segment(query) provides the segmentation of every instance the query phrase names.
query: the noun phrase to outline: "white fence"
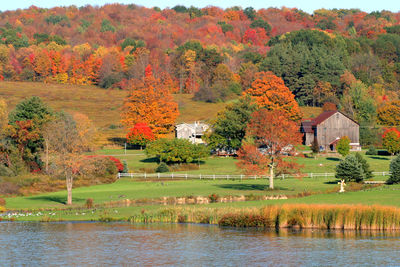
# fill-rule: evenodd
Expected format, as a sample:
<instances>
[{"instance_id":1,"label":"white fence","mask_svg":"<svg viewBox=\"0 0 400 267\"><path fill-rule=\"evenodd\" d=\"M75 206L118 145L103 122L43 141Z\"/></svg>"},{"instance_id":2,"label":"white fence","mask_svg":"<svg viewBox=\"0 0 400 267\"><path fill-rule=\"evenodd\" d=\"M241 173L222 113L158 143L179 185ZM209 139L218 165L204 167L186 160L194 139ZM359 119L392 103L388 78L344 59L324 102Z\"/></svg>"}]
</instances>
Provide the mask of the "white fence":
<instances>
[{"instance_id":1,"label":"white fence","mask_svg":"<svg viewBox=\"0 0 400 267\"><path fill-rule=\"evenodd\" d=\"M223 179L230 180L228 179L234 180L257 179L269 179L269 175L236 175L228 174L224 175L218 174L220 175L212 174L193 174L171 173L118 173L117 178L126 177L134 178L155 179L203 179L214 180L219 179L219 180ZM301 175L283 174L276 177L277 179L294 178L304 177L313 178L324 177L322 178L334 177L336 173L305 173ZM391 174L388 172L373 172L373 176L388 176Z\"/></svg>"}]
</instances>

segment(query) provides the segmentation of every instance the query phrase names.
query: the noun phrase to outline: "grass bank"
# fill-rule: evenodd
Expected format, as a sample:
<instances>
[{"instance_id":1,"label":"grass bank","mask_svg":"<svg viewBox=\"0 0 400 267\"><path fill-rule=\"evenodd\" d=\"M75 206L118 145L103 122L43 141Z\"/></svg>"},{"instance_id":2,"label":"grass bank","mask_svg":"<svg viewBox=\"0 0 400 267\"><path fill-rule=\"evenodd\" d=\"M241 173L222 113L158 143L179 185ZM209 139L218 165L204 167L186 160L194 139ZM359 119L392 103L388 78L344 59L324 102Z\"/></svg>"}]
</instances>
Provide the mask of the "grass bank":
<instances>
[{"instance_id":1,"label":"grass bank","mask_svg":"<svg viewBox=\"0 0 400 267\"><path fill-rule=\"evenodd\" d=\"M80 210L74 209L61 211L18 213L8 216L1 216L0 220L45 221L53 221L74 220L74 216L82 215L86 220L109 222L114 221L126 221L132 223L192 223L215 224L222 226L237 227L282 228L297 228L359 230L400 230L400 208L375 205L371 206L361 205L318 205L296 204L286 204L284 205L270 205L259 207L253 207L241 208L229 206L222 207L216 206L173 206L161 207L148 206L128 208Z\"/></svg>"}]
</instances>

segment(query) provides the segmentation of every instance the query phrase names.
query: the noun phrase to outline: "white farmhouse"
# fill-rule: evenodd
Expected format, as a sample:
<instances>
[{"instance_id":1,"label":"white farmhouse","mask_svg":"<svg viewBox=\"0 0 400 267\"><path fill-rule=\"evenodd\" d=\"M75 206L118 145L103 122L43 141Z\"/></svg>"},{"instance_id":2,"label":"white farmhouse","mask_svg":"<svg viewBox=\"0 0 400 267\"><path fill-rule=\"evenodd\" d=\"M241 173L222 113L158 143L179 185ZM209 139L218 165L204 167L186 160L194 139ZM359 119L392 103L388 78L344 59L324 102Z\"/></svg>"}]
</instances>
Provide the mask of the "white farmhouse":
<instances>
[{"instance_id":1,"label":"white farmhouse","mask_svg":"<svg viewBox=\"0 0 400 267\"><path fill-rule=\"evenodd\" d=\"M183 123L176 125L176 129L175 134L176 132L176 138L187 139L191 142L195 144L201 144L205 142L202 139L202 137L207 130L211 127L207 124L199 122L195 122L190 124L187 123Z\"/></svg>"}]
</instances>

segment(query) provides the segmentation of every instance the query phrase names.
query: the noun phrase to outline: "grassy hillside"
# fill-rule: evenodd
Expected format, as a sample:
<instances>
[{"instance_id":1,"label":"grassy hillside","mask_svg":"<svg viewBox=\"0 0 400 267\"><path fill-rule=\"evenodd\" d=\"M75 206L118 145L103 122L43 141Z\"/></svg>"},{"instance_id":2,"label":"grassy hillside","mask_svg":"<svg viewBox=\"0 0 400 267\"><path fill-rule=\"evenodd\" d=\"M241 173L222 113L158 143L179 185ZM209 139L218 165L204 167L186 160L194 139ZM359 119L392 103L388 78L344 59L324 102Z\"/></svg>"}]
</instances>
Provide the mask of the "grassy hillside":
<instances>
[{"instance_id":1,"label":"grassy hillside","mask_svg":"<svg viewBox=\"0 0 400 267\"><path fill-rule=\"evenodd\" d=\"M125 136L125 131L120 124L120 112L123 100L127 93L126 91L112 90L107 90L94 86L86 86L55 84L28 82L0 82L0 97L5 99L10 110L14 108L16 104L25 98L33 96L39 96L51 107L55 110L76 111L86 114L94 123L99 129L99 144L103 145L112 144L112 138L120 138ZM175 95L175 100L179 103L180 115L177 121L178 122L208 121L213 119L220 110L224 109L227 103L212 103L196 102L192 100L193 95Z\"/></svg>"}]
</instances>

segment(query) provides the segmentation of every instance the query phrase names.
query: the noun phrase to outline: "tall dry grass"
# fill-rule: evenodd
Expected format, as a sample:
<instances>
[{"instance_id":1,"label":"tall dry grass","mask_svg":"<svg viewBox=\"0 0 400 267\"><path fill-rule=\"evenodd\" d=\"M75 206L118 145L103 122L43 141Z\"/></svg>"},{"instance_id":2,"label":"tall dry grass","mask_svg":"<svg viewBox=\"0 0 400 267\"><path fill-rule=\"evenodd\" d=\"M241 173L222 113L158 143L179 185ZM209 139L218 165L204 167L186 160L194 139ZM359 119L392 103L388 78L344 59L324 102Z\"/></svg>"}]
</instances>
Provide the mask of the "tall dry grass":
<instances>
[{"instance_id":1,"label":"tall dry grass","mask_svg":"<svg viewBox=\"0 0 400 267\"><path fill-rule=\"evenodd\" d=\"M179 223L196 223L217 224L221 226L242 227L283 228L301 228L357 230L400 230L400 208L383 206L345 205L318 205L296 204L289 204L280 206L276 205L268 206L261 208L218 208L196 207L175 207L149 212L145 210L128 218L128 222L137 223L168 222Z\"/></svg>"}]
</instances>

